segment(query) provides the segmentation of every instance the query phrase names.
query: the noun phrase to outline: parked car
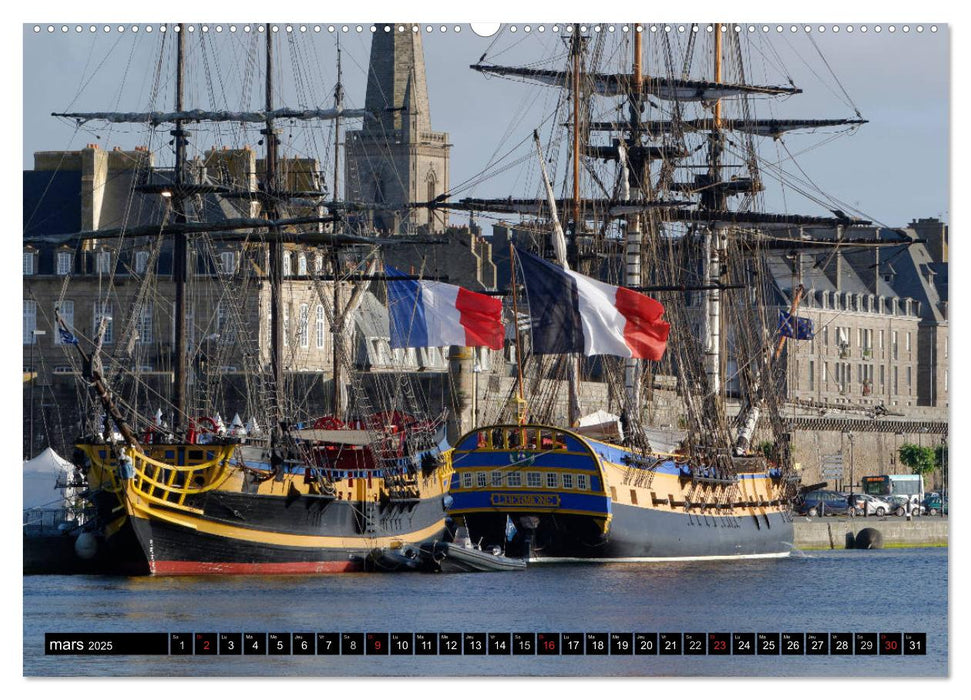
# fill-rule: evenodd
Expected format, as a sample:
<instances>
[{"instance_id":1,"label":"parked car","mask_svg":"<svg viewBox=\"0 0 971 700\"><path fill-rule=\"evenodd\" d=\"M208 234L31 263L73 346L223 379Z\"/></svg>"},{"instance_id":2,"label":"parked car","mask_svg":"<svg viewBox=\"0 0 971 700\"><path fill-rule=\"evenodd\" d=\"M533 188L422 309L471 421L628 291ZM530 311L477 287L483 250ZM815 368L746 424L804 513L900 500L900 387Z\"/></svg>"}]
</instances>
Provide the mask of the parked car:
<instances>
[{"instance_id":1,"label":"parked car","mask_svg":"<svg viewBox=\"0 0 971 700\"><path fill-rule=\"evenodd\" d=\"M858 512L870 515L883 516L894 510L890 503L883 499L867 494L855 494L850 497L850 502Z\"/></svg>"},{"instance_id":2,"label":"parked car","mask_svg":"<svg viewBox=\"0 0 971 700\"><path fill-rule=\"evenodd\" d=\"M928 515L934 516L941 513L948 514L948 501L946 498L942 499L941 495L937 493L930 493L925 496L924 502L924 506Z\"/></svg>"},{"instance_id":3,"label":"parked car","mask_svg":"<svg viewBox=\"0 0 971 700\"><path fill-rule=\"evenodd\" d=\"M888 498L891 505L893 514L899 516L907 515L909 503L909 514L918 516L925 513L927 508L922 504L916 504L907 495L895 495Z\"/></svg>"},{"instance_id":4,"label":"parked car","mask_svg":"<svg viewBox=\"0 0 971 700\"><path fill-rule=\"evenodd\" d=\"M813 517L820 515L841 515L849 513L851 509L847 495L839 492L827 490L817 490L803 494L796 505L796 513Z\"/></svg>"}]
</instances>

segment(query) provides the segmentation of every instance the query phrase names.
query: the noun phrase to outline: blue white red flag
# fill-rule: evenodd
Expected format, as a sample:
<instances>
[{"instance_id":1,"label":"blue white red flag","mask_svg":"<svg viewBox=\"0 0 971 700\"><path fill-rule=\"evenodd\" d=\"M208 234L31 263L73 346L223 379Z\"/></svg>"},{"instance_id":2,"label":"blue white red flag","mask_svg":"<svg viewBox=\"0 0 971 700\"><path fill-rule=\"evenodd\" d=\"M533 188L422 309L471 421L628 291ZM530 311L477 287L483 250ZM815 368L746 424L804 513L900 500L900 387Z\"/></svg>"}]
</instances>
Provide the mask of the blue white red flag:
<instances>
[{"instance_id":1,"label":"blue white red flag","mask_svg":"<svg viewBox=\"0 0 971 700\"><path fill-rule=\"evenodd\" d=\"M476 347L483 346L496 350L501 350L505 334L502 319L502 300L474 292L458 286L433 281L401 279L394 280L395 275L404 277L404 273L386 264L387 283L390 324L390 347L395 348L420 347L439 347L451 345Z\"/></svg>"},{"instance_id":2,"label":"blue white red flag","mask_svg":"<svg viewBox=\"0 0 971 700\"><path fill-rule=\"evenodd\" d=\"M644 359L660 360L665 350L670 327L662 318L664 308L659 302L643 294L622 287L612 286L570 270L566 270L530 253L516 249L529 304L534 354L557 354L580 353L587 355L611 355Z\"/></svg>"}]
</instances>

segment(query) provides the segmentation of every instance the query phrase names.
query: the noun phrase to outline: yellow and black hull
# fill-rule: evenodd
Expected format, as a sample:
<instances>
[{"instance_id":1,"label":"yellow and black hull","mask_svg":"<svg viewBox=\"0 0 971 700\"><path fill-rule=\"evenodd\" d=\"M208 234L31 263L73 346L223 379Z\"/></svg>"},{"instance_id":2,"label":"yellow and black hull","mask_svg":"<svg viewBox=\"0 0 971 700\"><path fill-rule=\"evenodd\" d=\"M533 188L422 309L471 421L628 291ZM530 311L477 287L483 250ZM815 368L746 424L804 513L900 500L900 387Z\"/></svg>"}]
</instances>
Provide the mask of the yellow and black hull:
<instances>
[{"instance_id":1,"label":"yellow and black hull","mask_svg":"<svg viewBox=\"0 0 971 700\"><path fill-rule=\"evenodd\" d=\"M120 480L127 521L142 551L148 572L157 575L337 573L362 569L372 549L440 540L445 530L444 497L448 482L447 459L430 470L415 470L409 476L410 489L405 496L389 488L379 472L343 474L329 481L326 490L311 476L315 467L294 462L272 466L259 460L267 451L250 445L193 446L193 452L203 454L203 460L182 460L182 447L168 446L178 459L156 459L124 447L133 464L129 478ZM110 466L117 471L124 471L116 459Z\"/></svg>"}]
</instances>

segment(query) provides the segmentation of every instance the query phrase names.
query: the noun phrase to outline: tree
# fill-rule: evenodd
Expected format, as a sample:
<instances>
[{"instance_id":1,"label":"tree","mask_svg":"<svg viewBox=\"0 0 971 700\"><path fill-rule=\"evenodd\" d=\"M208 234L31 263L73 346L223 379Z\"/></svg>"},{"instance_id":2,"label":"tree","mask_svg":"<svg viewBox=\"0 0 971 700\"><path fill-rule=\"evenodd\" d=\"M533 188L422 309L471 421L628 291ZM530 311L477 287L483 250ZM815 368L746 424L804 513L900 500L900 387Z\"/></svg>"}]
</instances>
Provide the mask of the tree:
<instances>
[{"instance_id":1,"label":"tree","mask_svg":"<svg viewBox=\"0 0 971 700\"><path fill-rule=\"evenodd\" d=\"M768 461L773 462L777 461L778 455L777 445L771 441L762 441L756 445L755 450L757 453L761 453L766 459Z\"/></svg>"},{"instance_id":2,"label":"tree","mask_svg":"<svg viewBox=\"0 0 971 700\"><path fill-rule=\"evenodd\" d=\"M936 461L935 449L930 447L923 447L912 444L903 444L899 449L899 454L901 462L910 468L913 474L917 474L922 476L931 472L936 468Z\"/></svg>"}]
</instances>

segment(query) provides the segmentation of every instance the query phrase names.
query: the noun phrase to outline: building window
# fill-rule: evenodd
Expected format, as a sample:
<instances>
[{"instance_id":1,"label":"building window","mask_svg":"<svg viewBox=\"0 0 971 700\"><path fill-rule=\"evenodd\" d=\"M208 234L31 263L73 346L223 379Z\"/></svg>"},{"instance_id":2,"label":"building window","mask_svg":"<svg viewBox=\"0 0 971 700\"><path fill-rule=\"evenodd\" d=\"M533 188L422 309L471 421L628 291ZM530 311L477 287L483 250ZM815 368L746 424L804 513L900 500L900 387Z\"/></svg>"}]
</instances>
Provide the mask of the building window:
<instances>
[{"instance_id":1,"label":"building window","mask_svg":"<svg viewBox=\"0 0 971 700\"><path fill-rule=\"evenodd\" d=\"M146 251L137 251L134 257L135 269L135 273L140 275L145 274L148 265L149 253Z\"/></svg>"},{"instance_id":2,"label":"building window","mask_svg":"<svg viewBox=\"0 0 971 700\"><path fill-rule=\"evenodd\" d=\"M148 344L153 342L153 305L150 303L146 303L139 313L137 329L138 337L138 342L142 344Z\"/></svg>"},{"instance_id":3,"label":"building window","mask_svg":"<svg viewBox=\"0 0 971 700\"><path fill-rule=\"evenodd\" d=\"M471 472L464 472L462 475L462 487L467 489L472 488L473 484L473 477Z\"/></svg>"},{"instance_id":4,"label":"building window","mask_svg":"<svg viewBox=\"0 0 971 700\"><path fill-rule=\"evenodd\" d=\"M306 304L300 304L298 311L298 337L300 348L309 348L309 306Z\"/></svg>"},{"instance_id":5,"label":"building window","mask_svg":"<svg viewBox=\"0 0 971 700\"><path fill-rule=\"evenodd\" d=\"M110 302L95 302L93 306L93 333L96 338L97 336L102 319L106 319L105 331L103 338L103 344L109 344L113 342L113 329L112 306Z\"/></svg>"},{"instance_id":6,"label":"building window","mask_svg":"<svg viewBox=\"0 0 971 700\"><path fill-rule=\"evenodd\" d=\"M232 275L236 273L237 269L237 262L236 253L233 251L222 251L219 257L220 263L220 272L224 275Z\"/></svg>"},{"instance_id":7,"label":"building window","mask_svg":"<svg viewBox=\"0 0 971 700\"><path fill-rule=\"evenodd\" d=\"M908 366L906 368L906 383L908 394L912 394L912 367Z\"/></svg>"},{"instance_id":8,"label":"building window","mask_svg":"<svg viewBox=\"0 0 971 700\"><path fill-rule=\"evenodd\" d=\"M898 374L898 367L894 366L892 369L892 391L895 396L899 393Z\"/></svg>"},{"instance_id":9,"label":"building window","mask_svg":"<svg viewBox=\"0 0 971 700\"><path fill-rule=\"evenodd\" d=\"M840 357L847 357L850 349L850 338L849 329L845 327L836 327L836 338Z\"/></svg>"},{"instance_id":10,"label":"building window","mask_svg":"<svg viewBox=\"0 0 971 700\"><path fill-rule=\"evenodd\" d=\"M96 254L95 261L95 270L96 274L110 274L111 270L111 251L100 251Z\"/></svg>"},{"instance_id":11,"label":"building window","mask_svg":"<svg viewBox=\"0 0 971 700\"><path fill-rule=\"evenodd\" d=\"M808 387L811 392L815 389L815 374L814 361L809 359L808 364Z\"/></svg>"},{"instance_id":12,"label":"building window","mask_svg":"<svg viewBox=\"0 0 971 700\"><path fill-rule=\"evenodd\" d=\"M27 276L36 274L36 252L32 251L24 251L23 256L23 275Z\"/></svg>"},{"instance_id":13,"label":"building window","mask_svg":"<svg viewBox=\"0 0 971 700\"><path fill-rule=\"evenodd\" d=\"M235 325L232 316L230 306L231 302L222 299L217 305L217 312L216 335L220 343L231 343L235 342Z\"/></svg>"},{"instance_id":14,"label":"building window","mask_svg":"<svg viewBox=\"0 0 971 700\"><path fill-rule=\"evenodd\" d=\"M531 488L537 488L541 487L542 483L541 477L540 473L536 472L527 472L527 486Z\"/></svg>"},{"instance_id":15,"label":"building window","mask_svg":"<svg viewBox=\"0 0 971 700\"><path fill-rule=\"evenodd\" d=\"M573 474L569 473L562 473L562 483L564 489L573 489Z\"/></svg>"},{"instance_id":16,"label":"building window","mask_svg":"<svg viewBox=\"0 0 971 700\"><path fill-rule=\"evenodd\" d=\"M829 340L828 325L823 327L823 346L828 348L829 344Z\"/></svg>"},{"instance_id":17,"label":"building window","mask_svg":"<svg viewBox=\"0 0 971 700\"><path fill-rule=\"evenodd\" d=\"M306 276L308 273L307 259L306 254L300 253L297 259L298 275L302 276Z\"/></svg>"},{"instance_id":18,"label":"building window","mask_svg":"<svg viewBox=\"0 0 971 700\"><path fill-rule=\"evenodd\" d=\"M547 488L558 488L558 474L555 472L548 472L546 475L546 484Z\"/></svg>"},{"instance_id":19,"label":"building window","mask_svg":"<svg viewBox=\"0 0 971 700\"><path fill-rule=\"evenodd\" d=\"M897 360L898 358L898 335L897 331L891 331L891 351L892 359Z\"/></svg>"},{"instance_id":20,"label":"building window","mask_svg":"<svg viewBox=\"0 0 971 700\"><path fill-rule=\"evenodd\" d=\"M58 275L63 276L69 275L71 273L73 265L73 253L63 251L57 253L56 262L56 271Z\"/></svg>"},{"instance_id":21,"label":"building window","mask_svg":"<svg viewBox=\"0 0 971 700\"><path fill-rule=\"evenodd\" d=\"M284 252L283 255L282 260L283 276L291 276L291 256L289 252Z\"/></svg>"},{"instance_id":22,"label":"building window","mask_svg":"<svg viewBox=\"0 0 971 700\"><path fill-rule=\"evenodd\" d=\"M880 365L879 370L879 384L882 392L885 385L885 367L882 365Z\"/></svg>"},{"instance_id":23,"label":"building window","mask_svg":"<svg viewBox=\"0 0 971 700\"><path fill-rule=\"evenodd\" d=\"M576 474L577 488L579 490L587 490L588 486L587 475L583 474Z\"/></svg>"},{"instance_id":24,"label":"building window","mask_svg":"<svg viewBox=\"0 0 971 700\"><path fill-rule=\"evenodd\" d=\"M503 484L502 472L497 470L491 472L491 487L501 487Z\"/></svg>"},{"instance_id":25,"label":"building window","mask_svg":"<svg viewBox=\"0 0 971 700\"><path fill-rule=\"evenodd\" d=\"M317 305L316 310L316 323L315 327L316 331L316 345L318 349L323 349L325 341L325 320L324 307L321 305Z\"/></svg>"},{"instance_id":26,"label":"building window","mask_svg":"<svg viewBox=\"0 0 971 700\"><path fill-rule=\"evenodd\" d=\"M59 305L55 307L56 314L59 314L66 327L73 332L74 322L74 300L62 300ZM53 333L54 344L61 344L60 331Z\"/></svg>"},{"instance_id":27,"label":"building window","mask_svg":"<svg viewBox=\"0 0 971 700\"><path fill-rule=\"evenodd\" d=\"M37 305L36 301L30 300L24 300L23 309L23 344L28 345L36 344L36 336L34 332L36 330L37 314Z\"/></svg>"},{"instance_id":28,"label":"building window","mask_svg":"<svg viewBox=\"0 0 971 700\"><path fill-rule=\"evenodd\" d=\"M821 380L824 384L828 384L828 362L823 362L821 368Z\"/></svg>"},{"instance_id":29,"label":"building window","mask_svg":"<svg viewBox=\"0 0 971 700\"><path fill-rule=\"evenodd\" d=\"M320 253L316 253L314 257L314 273L320 274L323 270L323 257Z\"/></svg>"},{"instance_id":30,"label":"building window","mask_svg":"<svg viewBox=\"0 0 971 700\"><path fill-rule=\"evenodd\" d=\"M479 488L483 488L487 486L487 476L486 472L476 472L476 484Z\"/></svg>"},{"instance_id":31,"label":"building window","mask_svg":"<svg viewBox=\"0 0 971 700\"><path fill-rule=\"evenodd\" d=\"M522 487L522 476L521 472L513 471L508 474L507 480L508 486L513 487Z\"/></svg>"},{"instance_id":32,"label":"building window","mask_svg":"<svg viewBox=\"0 0 971 700\"><path fill-rule=\"evenodd\" d=\"M909 354L911 351L911 333L907 332L905 336L905 349Z\"/></svg>"}]
</instances>

